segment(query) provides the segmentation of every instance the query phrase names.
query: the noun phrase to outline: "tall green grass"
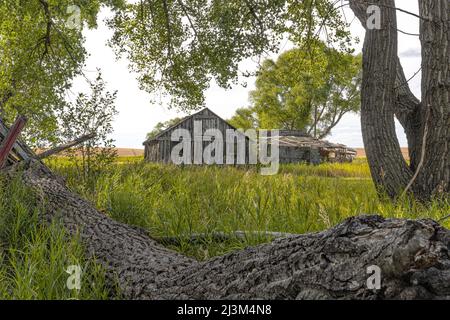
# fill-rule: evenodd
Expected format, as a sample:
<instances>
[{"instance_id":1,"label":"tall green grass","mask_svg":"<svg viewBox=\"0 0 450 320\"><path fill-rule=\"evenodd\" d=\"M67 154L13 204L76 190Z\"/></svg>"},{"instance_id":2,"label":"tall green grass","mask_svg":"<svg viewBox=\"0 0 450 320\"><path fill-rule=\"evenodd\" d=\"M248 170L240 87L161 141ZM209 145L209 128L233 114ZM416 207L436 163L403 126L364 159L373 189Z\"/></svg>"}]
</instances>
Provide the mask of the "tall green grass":
<instances>
[{"instance_id":1,"label":"tall green grass","mask_svg":"<svg viewBox=\"0 0 450 320\"><path fill-rule=\"evenodd\" d=\"M374 188L366 161L360 160L352 164L283 165L278 175L263 177L255 167L240 168L225 166L183 167L144 163L136 159L122 159L98 175L93 183L83 184L68 160L55 158L48 164L65 177L70 187L81 194L106 214L119 221L144 228L154 237L180 237L180 244L172 248L200 259L204 259L252 245L270 241L266 236L250 235L244 241L232 238L228 241L218 243L208 236L200 243L190 243L187 239L193 233L203 233L210 236L217 231L228 233L238 230L249 231L275 231L291 233L303 233L322 230L330 227L351 216L362 214L380 214L387 217L438 219L450 213L450 203L440 202L424 205L410 198L405 198L396 202L378 197ZM56 221L50 226L42 224L39 218L45 209L45 205L37 202L33 193L18 180L6 182L0 178L0 299L103 299L120 296L117 290L106 285L104 269L92 260L85 257L83 247L78 237L70 237ZM66 272L69 265L80 265L83 269L81 290L69 290L66 285L69 276ZM448 219L443 225L450 227Z\"/></svg>"},{"instance_id":2,"label":"tall green grass","mask_svg":"<svg viewBox=\"0 0 450 320\"><path fill-rule=\"evenodd\" d=\"M324 163L320 165L315 166L311 165L299 164L289 164L281 166L280 173L289 173L297 175L316 176L320 177L339 178L347 178L370 179L370 172L369 168L365 159L356 159L351 163Z\"/></svg>"},{"instance_id":3,"label":"tall green grass","mask_svg":"<svg viewBox=\"0 0 450 320\"><path fill-rule=\"evenodd\" d=\"M78 185L76 176L71 175L70 168L66 167L63 172L72 187L82 193L100 209L113 218L120 221L147 229L151 235L158 237L174 236L187 237L193 233L211 234L218 231L231 233L236 230L253 231L273 231L293 233L304 233L322 230L338 224L348 217L363 214L380 214L387 217L416 218L428 218L439 219L450 211L450 205L445 203L434 203L427 206L407 198L397 202L379 198L372 183L367 163L360 160L352 164L325 164L317 166L311 166L300 164L282 166L279 174L272 176L261 176L256 168L238 168L227 166L180 167L168 165L137 163L120 164L100 175L93 189L87 191ZM203 259L249 245L270 240L259 237L250 237L247 241L233 241L223 244L207 241L202 245L192 245L183 241L176 249Z\"/></svg>"},{"instance_id":4,"label":"tall green grass","mask_svg":"<svg viewBox=\"0 0 450 320\"><path fill-rule=\"evenodd\" d=\"M0 299L106 299L111 291L107 287L103 268L92 260L85 258L83 247L77 237L69 237L61 226L56 222L49 226L44 226L40 220L40 214L46 209L35 200L33 193L21 183L18 179L7 183L2 179L0 183ZM66 270L71 265L77 265L82 268L81 281L81 289L69 290L66 284L69 276Z\"/></svg>"}]
</instances>

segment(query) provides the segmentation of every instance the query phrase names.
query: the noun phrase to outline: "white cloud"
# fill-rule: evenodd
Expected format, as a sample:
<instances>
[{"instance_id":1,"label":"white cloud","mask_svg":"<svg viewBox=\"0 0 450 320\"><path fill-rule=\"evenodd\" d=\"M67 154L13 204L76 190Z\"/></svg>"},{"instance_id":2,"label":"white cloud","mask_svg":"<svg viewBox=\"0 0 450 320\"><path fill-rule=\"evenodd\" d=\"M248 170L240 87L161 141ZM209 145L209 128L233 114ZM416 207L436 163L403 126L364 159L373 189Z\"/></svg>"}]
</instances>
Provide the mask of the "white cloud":
<instances>
[{"instance_id":1,"label":"white cloud","mask_svg":"<svg viewBox=\"0 0 450 320\"><path fill-rule=\"evenodd\" d=\"M420 48L410 48L406 50L402 52L401 52L399 56L402 58L420 58L421 56L421 52Z\"/></svg>"}]
</instances>

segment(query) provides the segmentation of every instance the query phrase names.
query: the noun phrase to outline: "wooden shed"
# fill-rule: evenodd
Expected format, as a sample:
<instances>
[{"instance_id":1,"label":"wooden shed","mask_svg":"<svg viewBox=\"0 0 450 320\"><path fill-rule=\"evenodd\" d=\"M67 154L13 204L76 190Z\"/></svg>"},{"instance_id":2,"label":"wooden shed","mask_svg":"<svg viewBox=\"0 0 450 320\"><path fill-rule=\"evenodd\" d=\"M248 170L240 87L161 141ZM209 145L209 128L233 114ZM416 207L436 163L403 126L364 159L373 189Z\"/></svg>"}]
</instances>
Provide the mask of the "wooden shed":
<instances>
[{"instance_id":1,"label":"wooden shed","mask_svg":"<svg viewBox=\"0 0 450 320\"><path fill-rule=\"evenodd\" d=\"M194 134L195 136L194 127L195 123L201 123L202 136L207 138L206 131L209 129L218 129L222 134L225 140L227 130L230 129L236 132L245 142L245 163L247 163L248 157L248 143L249 139L242 133L228 123L223 119L209 109L206 108L192 115L186 117L178 123L172 126L160 133L156 136L147 140L143 143L145 147L145 160L151 162L172 163L171 155L173 147L181 142L177 141L172 141L172 133L178 129L184 129L188 130L192 139L192 150L194 150ZM235 163L237 163L237 156L239 148L237 140L236 138L231 142L233 145ZM224 164L227 154L226 143L231 143L224 141L223 144L223 154ZM202 149L206 148L211 142L207 141L203 141ZM192 153L191 163L194 163L194 156Z\"/></svg>"},{"instance_id":2,"label":"wooden shed","mask_svg":"<svg viewBox=\"0 0 450 320\"><path fill-rule=\"evenodd\" d=\"M280 130L279 135L280 136L272 138L278 140L279 148L279 159L280 163L294 163L305 162L313 164L317 164L325 162L352 162L356 155L357 151L342 144L331 143L331 142L314 138L302 131L296 130Z\"/></svg>"},{"instance_id":3,"label":"wooden shed","mask_svg":"<svg viewBox=\"0 0 450 320\"><path fill-rule=\"evenodd\" d=\"M147 140L143 143L145 147L145 160L150 162L173 163L172 158L172 151L174 147L180 144L180 140L172 141L172 134L178 129L185 129L191 138L191 154L189 158L188 164L200 164L194 160L194 149L197 148L203 150L215 139L208 139L207 130L212 129L216 129L221 132L223 139L223 147L220 151L223 155L221 164L256 164L258 162L249 160L250 146L250 142L255 147L258 142L252 140L243 133L232 126L223 119L209 109L205 108L197 113L186 117L178 123L172 126L160 133L156 136ZM312 164L318 164L324 162L351 162L356 155L356 150L347 147L341 144L336 144L323 140L316 139L307 134L303 131L297 130L279 130L278 136L271 136L268 140L269 150L274 139L279 143L279 163L297 163L304 162ZM230 141L226 141L227 134L227 130L233 131L237 136ZM196 127L200 124L201 132L196 132ZM200 142L195 141L195 137L201 135ZM228 150L233 150L233 155L227 155ZM226 161L227 158L233 158L232 163ZM240 152L241 156L238 162L238 155ZM198 148L198 143L200 143L200 148Z\"/></svg>"}]
</instances>

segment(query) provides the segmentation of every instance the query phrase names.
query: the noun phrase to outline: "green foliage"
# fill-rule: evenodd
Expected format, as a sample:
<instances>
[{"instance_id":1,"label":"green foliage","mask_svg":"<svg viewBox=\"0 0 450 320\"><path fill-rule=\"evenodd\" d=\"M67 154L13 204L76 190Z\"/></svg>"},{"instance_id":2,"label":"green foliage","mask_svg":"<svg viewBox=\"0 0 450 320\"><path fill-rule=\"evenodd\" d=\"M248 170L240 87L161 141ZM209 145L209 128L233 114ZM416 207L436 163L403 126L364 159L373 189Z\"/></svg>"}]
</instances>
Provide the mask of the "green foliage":
<instances>
[{"instance_id":1,"label":"green foliage","mask_svg":"<svg viewBox=\"0 0 450 320\"><path fill-rule=\"evenodd\" d=\"M257 116L257 115L252 108L240 108L236 110L235 114L232 118L227 120L231 125L238 129L246 130L255 128L259 128L260 126Z\"/></svg>"},{"instance_id":2,"label":"green foliage","mask_svg":"<svg viewBox=\"0 0 450 320\"><path fill-rule=\"evenodd\" d=\"M113 218L123 222L145 228L155 237L169 236L182 238L181 244L173 248L184 253L203 259L255 244L271 240L262 236L250 236L244 241L233 240L223 243L214 242L211 237L206 237L205 242L200 244L190 244L185 240L193 233L202 233L211 234L217 231L229 233L237 230L258 231L275 231L293 233L302 233L322 230L335 225L348 217L361 214L380 214L387 217L416 218L429 218L438 219L448 214L450 204L434 203L426 206L408 198L394 203L389 199L379 198L370 177L370 172L366 161L359 160L351 164L328 163L317 166L298 164L282 165L279 175L271 176L261 176L255 167L240 168L225 166L198 166L181 167L133 162L117 164L114 168L104 171L98 180L94 190L86 193L80 185L75 172L66 166L61 171L73 188L80 191L99 208Z\"/></svg>"},{"instance_id":3,"label":"green foliage","mask_svg":"<svg viewBox=\"0 0 450 320\"><path fill-rule=\"evenodd\" d=\"M84 249L77 237L69 238L64 229L56 222L48 226L41 225L39 215L44 212L45 208L37 202L32 191L26 187L17 179L7 183L2 180L0 184L0 299L107 299L110 294L105 282L105 274L103 268L92 260L84 257ZM79 265L82 269L81 290L69 290L65 284L69 276L66 271L69 265Z\"/></svg>"},{"instance_id":4,"label":"green foliage","mask_svg":"<svg viewBox=\"0 0 450 320\"><path fill-rule=\"evenodd\" d=\"M316 41L308 50L297 48L285 52L278 57L277 61L269 60L264 61L258 73L255 90L250 93L252 105L246 109L240 109L233 118L232 122L246 125L253 124L265 129L305 130L314 137L323 138L330 133L346 113L359 111L360 105L361 57L341 52L328 47L320 41Z\"/></svg>"},{"instance_id":5,"label":"green foliage","mask_svg":"<svg viewBox=\"0 0 450 320\"><path fill-rule=\"evenodd\" d=\"M258 1L246 0L219 1L193 0L154 0L142 1L108 0L78 1L66 0L0 0L0 110L0 115L10 124L18 113L30 117L24 136L29 143L42 147L56 140L57 116L61 110L67 108L65 97L74 77L83 73L82 68L87 57L82 32L84 28L95 28L98 12L103 5L113 9L115 16L109 22L115 33L110 43L119 56L124 55L130 59L130 68L138 73L141 87L152 94L159 90L171 96L172 105L176 105L179 109L196 109L204 104L204 92L214 79L220 86L227 88L237 82L240 74L239 63L248 58L279 51L280 40L287 38L304 49L326 29L329 42L339 43L341 49L348 49L350 39L346 24L331 0L307 0L303 1L283 0ZM79 12L79 24L68 23L77 18ZM72 10L75 5L80 11Z\"/></svg>"},{"instance_id":6,"label":"green foliage","mask_svg":"<svg viewBox=\"0 0 450 320\"><path fill-rule=\"evenodd\" d=\"M185 118L176 117L175 118L168 120L164 122L158 122L155 126L153 130L147 134L146 139L150 139L153 138L163 131L176 124L182 121Z\"/></svg>"},{"instance_id":7,"label":"green foliage","mask_svg":"<svg viewBox=\"0 0 450 320\"><path fill-rule=\"evenodd\" d=\"M161 90L170 96L172 105L182 109L196 109L204 104L204 92L214 80L221 86L226 88L237 81L240 74L239 63L247 58L260 56L268 52L277 52L282 39L287 37L296 44L306 48L313 39L317 39L326 32L328 41L340 44L341 49L348 49L351 40L348 31L334 0L265 0L261 1L245 0L212 1L204 0L147 0L127 5L126 9L119 11L109 23L115 31L111 44L118 54L127 57L131 63L130 68L138 73L141 87L151 93Z\"/></svg>"},{"instance_id":8,"label":"green foliage","mask_svg":"<svg viewBox=\"0 0 450 320\"><path fill-rule=\"evenodd\" d=\"M0 0L0 116L10 124L18 113L28 116L29 120L24 137L34 145L44 140L56 141L54 134L57 128L55 113L65 106L65 92L70 88L72 79L82 73L82 68L87 55L82 34L83 27L92 28L96 26L96 18L102 4L116 8L123 7L123 0L97 0L89 1L57 0ZM76 12L68 9L75 4L80 10L80 25L66 23L73 20L77 21Z\"/></svg>"},{"instance_id":9,"label":"green foliage","mask_svg":"<svg viewBox=\"0 0 450 320\"><path fill-rule=\"evenodd\" d=\"M59 117L60 125L60 135L62 139L67 142L75 139L87 134L96 133L96 137L69 150L67 154L77 170L79 176L86 184L90 184L94 182L99 171L112 163L117 155L113 141L109 136L113 131L112 123L113 117L117 114L115 103L117 92L112 93L106 90L106 84L103 79L100 71L95 82L91 83L91 91L89 95L83 93L78 96L75 103L62 111Z\"/></svg>"},{"instance_id":10,"label":"green foliage","mask_svg":"<svg viewBox=\"0 0 450 320\"><path fill-rule=\"evenodd\" d=\"M214 79L220 86L227 88L237 82L240 74L239 63L247 58L278 51L281 40L287 37L302 48L306 48L326 30L328 42L338 43L341 49L349 49L350 38L346 24L331 0L266 0L262 1L242 0L219 1L195 0L153 0L128 2L124 0L94 0L90 1L72 0L0 0L0 115L10 124L18 113L30 117L24 136L29 143L43 147L47 141L54 142L57 125L56 115L67 106L65 96L74 77L83 73L82 68L87 57L82 32L84 28L95 28L98 12L102 6L109 6L116 15L108 22L115 32L110 44L119 55L127 56L130 61L130 68L138 73L141 87L151 93L161 90L171 96L172 104L182 109L196 109L204 104L204 92ZM74 28L73 19L77 19L73 6L79 8L80 23Z\"/></svg>"}]
</instances>

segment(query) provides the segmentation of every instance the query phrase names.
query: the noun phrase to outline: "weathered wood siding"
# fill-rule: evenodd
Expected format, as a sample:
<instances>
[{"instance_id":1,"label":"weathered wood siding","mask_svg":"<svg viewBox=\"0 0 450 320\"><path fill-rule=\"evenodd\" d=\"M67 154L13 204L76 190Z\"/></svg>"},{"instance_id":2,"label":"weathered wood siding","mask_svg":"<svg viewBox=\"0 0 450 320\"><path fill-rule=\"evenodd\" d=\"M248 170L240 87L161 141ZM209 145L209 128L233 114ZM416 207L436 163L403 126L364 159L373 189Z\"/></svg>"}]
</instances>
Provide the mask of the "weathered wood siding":
<instances>
[{"instance_id":1,"label":"weathered wood siding","mask_svg":"<svg viewBox=\"0 0 450 320\"><path fill-rule=\"evenodd\" d=\"M309 147L285 146L279 146L279 162L282 164L295 163L299 163L303 162L316 164L321 162L321 157L318 149L316 149Z\"/></svg>"},{"instance_id":2,"label":"weathered wood siding","mask_svg":"<svg viewBox=\"0 0 450 320\"><path fill-rule=\"evenodd\" d=\"M321 142L314 139L309 136L302 131L296 130L279 130L279 161L281 164L288 163L297 163L304 162L312 164L316 164L328 161L351 161L352 157L347 158L346 148L331 144L325 141ZM176 125L168 129L159 135L154 139L145 142L145 160L152 162L172 163L171 154L173 147L180 143L180 141L171 141L171 137L173 132L178 129L185 129L189 131L191 138L194 139L194 121L201 121L202 127L202 137L205 137L205 131L209 129L218 129L222 133L223 139L223 162L226 163L226 152L227 148L226 133L227 128L236 130L225 121L208 109L205 109L195 114L188 117ZM245 163L249 164L249 139L245 137ZM194 156L195 142L193 140L191 146L191 163L194 163ZM234 142L234 164L236 164L237 152L238 147L235 139ZM202 141L202 151L212 142L210 141ZM307 143L311 140L309 145Z\"/></svg>"},{"instance_id":3,"label":"weathered wood siding","mask_svg":"<svg viewBox=\"0 0 450 320\"><path fill-rule=\"evenodd\" d=\"M173 132L178 129L185 129L189 131L192 138L194 140L194 121L201 121L202 127L202 134L204 137L207 129L216 129L220 130L223 136L223 161L226 162L226 129L235 129L222 119L208 109L204 109L198 113L188 117L183 121L167 130L158 136L156 139L145 142L145 157L146 161L154 162L171 163L171 152L174 146L180 143L179 141L171 141L171 137ZM248 138L246 138L246 162L248 161ZM194 142L193 140L191 146L192 150L191 162L194 162L193 156L194 152ZM203 141L203 151L212 141ZM235 153L235 161L236 163L237 147L237 143L234 141Z\"/></svg>"}]
</instances>

